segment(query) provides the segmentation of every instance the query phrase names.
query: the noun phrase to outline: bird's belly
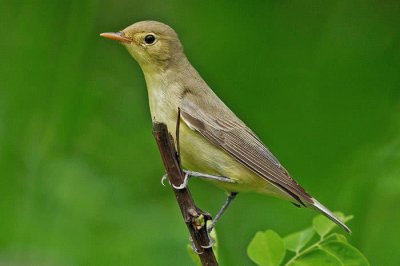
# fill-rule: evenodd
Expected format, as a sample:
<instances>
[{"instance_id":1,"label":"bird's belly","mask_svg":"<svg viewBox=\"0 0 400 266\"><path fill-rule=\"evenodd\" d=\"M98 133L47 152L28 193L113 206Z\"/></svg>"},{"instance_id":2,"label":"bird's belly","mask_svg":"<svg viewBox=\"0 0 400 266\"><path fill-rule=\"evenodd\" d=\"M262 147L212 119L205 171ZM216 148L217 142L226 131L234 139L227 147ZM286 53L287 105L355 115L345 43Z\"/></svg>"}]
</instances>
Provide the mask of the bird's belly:
<instances>
[{"instance_id":1,"label":"bird's belly","mask_svg":"<svg viewBox=\"0 0 400 266\"><path fill-rule=\"evenodd\" d=\"M223 150L210 142L198 133L192 130L183 123L181 123L179 141L180 139L180 151L183 168L189 170L207 174L227 177L233 180L235 183L229 183L217 181L212 181L218 186L228 191L235 192L255 191L261 193L276 196L282 198L283 192L265 179L261 177L239 162Z\"/></svg>"}]
</instances>

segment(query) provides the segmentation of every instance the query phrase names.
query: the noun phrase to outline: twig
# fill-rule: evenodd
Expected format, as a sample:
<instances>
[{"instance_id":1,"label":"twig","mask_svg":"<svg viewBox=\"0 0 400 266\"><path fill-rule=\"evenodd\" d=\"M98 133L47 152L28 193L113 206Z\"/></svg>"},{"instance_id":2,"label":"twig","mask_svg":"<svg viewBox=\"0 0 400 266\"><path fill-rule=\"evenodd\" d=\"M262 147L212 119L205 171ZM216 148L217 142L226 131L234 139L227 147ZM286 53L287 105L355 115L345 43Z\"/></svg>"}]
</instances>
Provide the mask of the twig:
<instances>
[{"instance_id":1,"label":"twig","mask_svg":"<svg viewBox=\"0 0 400 266\"><path fill-rule=\"evenodd\" d=\"M196 249L203 266L211 266L218 265L216 258L211 247L207 247L210 242L206 228L207 220L211 219L210 215L197 208L195 204L188 188L176 189L172 186L176 199L181 211L182 215L190 233L194 246ZM172 136L168 132L167 126L162 123L153 122L153 134L156 140L170 183L176 187L180 185L184 182L184 174L179 164L177 153L175 149Z\"/></svg>"}]
</instances>

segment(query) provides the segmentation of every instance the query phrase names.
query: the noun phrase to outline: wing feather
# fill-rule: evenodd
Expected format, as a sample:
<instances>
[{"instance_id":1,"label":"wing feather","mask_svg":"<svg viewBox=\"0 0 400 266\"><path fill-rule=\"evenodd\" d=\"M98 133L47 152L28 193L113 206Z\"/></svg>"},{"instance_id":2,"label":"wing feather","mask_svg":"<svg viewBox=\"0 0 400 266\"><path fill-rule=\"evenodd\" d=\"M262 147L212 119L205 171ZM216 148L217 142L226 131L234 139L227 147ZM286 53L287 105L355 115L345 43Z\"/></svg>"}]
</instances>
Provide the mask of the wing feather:
<instances>
[{"instance_id":1,"label":"wing feather","mask_svg":"<svg viewBox=\"0 0 400 266\"><path fill-rule=\"evenodd\" d=\"M223 149L241 163L257 174L276 186L284 190L298 202L305 206L304 200L308 203L312 203L311 197L288 173L274 156L254 133L221 102L213 103L214 102L207 103L211 105L215 104L222 105L217 108L200 108L199 103L199 98L194 95L189 94L181 101L181 115L184 121L188 126L202 135L215 145ZM212 109L222 111L220 112L211 112Z\"/></svg>"}]
</instances>

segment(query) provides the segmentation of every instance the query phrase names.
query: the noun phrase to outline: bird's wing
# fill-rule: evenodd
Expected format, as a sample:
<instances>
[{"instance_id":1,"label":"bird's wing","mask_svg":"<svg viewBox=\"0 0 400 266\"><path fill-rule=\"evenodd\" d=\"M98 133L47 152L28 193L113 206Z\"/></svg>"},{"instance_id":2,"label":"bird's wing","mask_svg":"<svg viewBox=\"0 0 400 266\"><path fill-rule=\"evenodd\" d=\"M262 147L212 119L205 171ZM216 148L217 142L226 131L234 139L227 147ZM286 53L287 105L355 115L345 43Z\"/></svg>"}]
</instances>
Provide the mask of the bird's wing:
<instances>
[{"instance_id":1,"label":"bird's wing","mask_svg":"<svg viewBox=\"0 0 400 266\"><path fill-rule=\"evenodd\" d=\"M199 97L193 94L188 94L181 100L181 115L185 123L193 130L197 131L215 145L220 147L232 156L238 161L274 185L286 192L299 203L305 206L305 203L312 203L311 196L293 179L261 141L241 120L234 115L226 105L217 98L211 97ZM202 107L200 109L200 101ZM218 99L218 101L213 100Z\"/></svg>"}]
</instances>

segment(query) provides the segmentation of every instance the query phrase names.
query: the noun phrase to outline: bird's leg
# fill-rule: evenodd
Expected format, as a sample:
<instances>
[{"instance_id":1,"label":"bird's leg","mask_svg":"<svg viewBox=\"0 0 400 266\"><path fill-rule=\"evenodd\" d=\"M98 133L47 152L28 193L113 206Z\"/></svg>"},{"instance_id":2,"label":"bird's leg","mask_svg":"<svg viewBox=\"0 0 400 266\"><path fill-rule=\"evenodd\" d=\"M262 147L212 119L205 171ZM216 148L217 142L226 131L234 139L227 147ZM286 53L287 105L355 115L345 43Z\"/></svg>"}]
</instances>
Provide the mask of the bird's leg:
<instances>
[{"instance_id":1,"label":"bird's leg","mask_svg":"<svg viewBox=\"0 0 400 266\"><path fill-rule=\"evenodd\" d=\"M228 196L227 200L225 202L212 221L211 225L207 228L208 233L210 233L215 226L216 224L223 214L227 209L233 200L234 200L238 193L236 192L231 192Z\"/></svg>"},{"instance_id":2,"label":"bird's leg","mask_svg":"<svg viewBox=\"0 0 400 266\"><path fill-rule=\"evenodd\" d=\"M183 170L183 171L185 175L184 181L181 185L177 186L171 185L176 189L181 189L186 188L187 185L190 178L193 177L197 177L212 180L214 180L227 183L235 183L235 181L229 178L222 176L208 175L210 174L201 173L188 170ZM164 178L164 176L162 180L163 182Z\"/></svg>"},{"instance_id":3,"label":"bird's leg","mask_svg":"<svg viewBox=\"0 0 400 266\"><path fill-rule=\"evenodd\" d=\"M238 193L236 192L231 192L228 196L227 200L225 202L212 221L210 226L208 227L207 228L208 237L210 241L208 245L204 246L201 247L204 248L210 248L215 244L215 240L214 239L211 235L211 233L219 219L221 218L223 214L227 209L233 200L234 200ZM194 251L196 251L195 248Z\"/></svg>"}]
</instances>

